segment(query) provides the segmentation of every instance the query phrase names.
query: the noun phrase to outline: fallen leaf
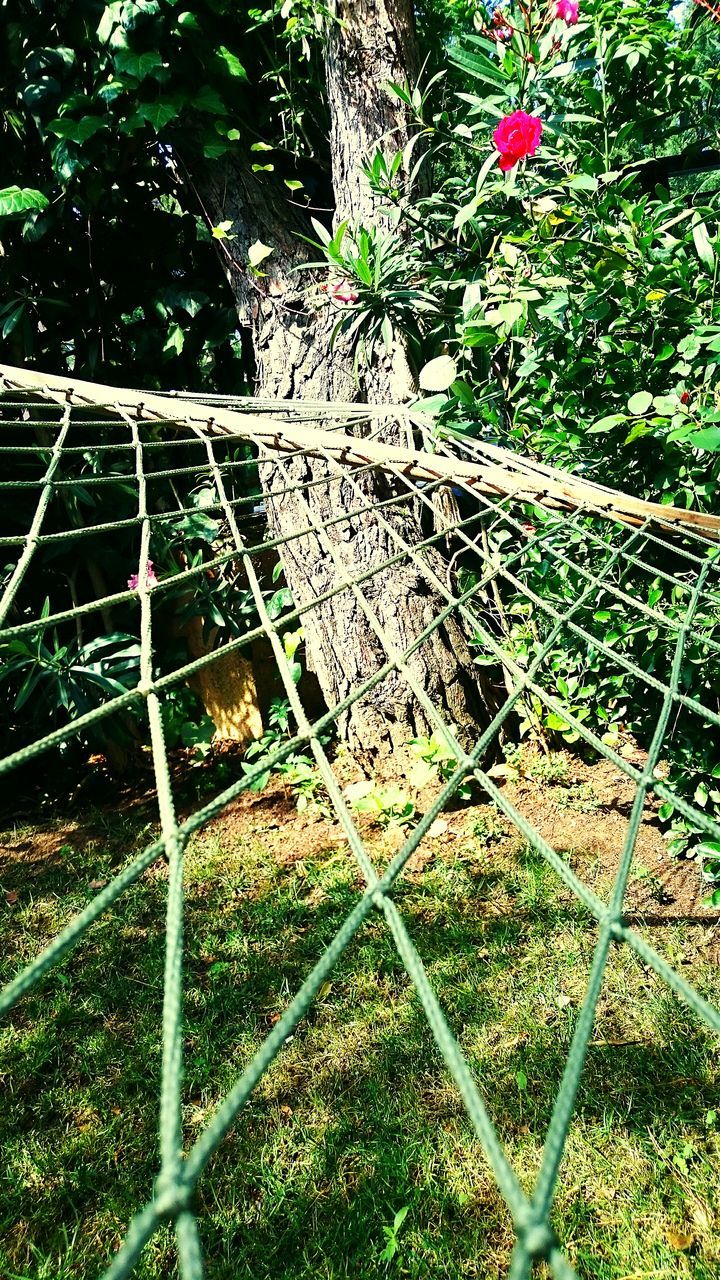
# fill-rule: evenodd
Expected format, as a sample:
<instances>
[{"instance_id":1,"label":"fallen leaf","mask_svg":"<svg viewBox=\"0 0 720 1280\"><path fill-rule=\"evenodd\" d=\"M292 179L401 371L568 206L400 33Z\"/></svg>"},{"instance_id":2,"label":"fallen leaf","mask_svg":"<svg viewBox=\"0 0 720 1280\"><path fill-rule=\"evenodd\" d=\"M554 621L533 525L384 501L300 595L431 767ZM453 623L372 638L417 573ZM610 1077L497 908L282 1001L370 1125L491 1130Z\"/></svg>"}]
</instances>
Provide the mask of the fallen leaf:
<instances>
[{"instance_id":1,"label":"fallen leaf","mask_svg":"<svg viewBox=\"0 0 720 1280\"><path fill-rule=\"evenodd\" d=\"M6 899L6 903L11 906L16 904L18 900L18 893L13 891L9 892L5 895Z\"/></svg>"},{"instance_id":2,"label":"fallen leaf","mask_svg":"<svg viewBox=\"0 0 720 1280\"><path fill-rule=\"evenodd\" d=\"M511 772L510 767L506 764L497 764L487 771L487 775L490 777L497 777L501 778L508 777Z\"/></svg>"},{"instance_id":3,"label":"fallen leaf","mask_svg":"<svg viewBox=\"0 0 720 1280\"><path fill-rule=\"evenodd\" d=\"M375 785L371 780L364 779L348 785L344 790L344 794L348 800L352 801L364 798L373 791Z\"/></svg>"},{"instance_id":4,"label":"fallen leaf","mask_svg":"<svg viewBox=\"0 0 720 1280\"><path fill-rule=\"evenodd\" d=\"M433 838L437 837L443 834L447 831L448 825L446 821L438 817L431 825L427 833L428 837Z\"/></svg>"},{"instance_id":5,"label":"fallen leaf","mask_svg":"<svg viewBox=\"0 0 720 1280\"><path fill-rule=\"evenodd\" d=\"M93 880L89 882L89 888L92 890L97 891L102 889L109 883L105 880Z\"/></svg>"},{"instance_id":6,"label":"fallen leaf","mask_svg":"<svg viewBox=\"0 0 720 1280\"><path fill-rule=\"evenodd\" d=\"M695 1238L692 1233L686 1234L674 1229L668 1229L665 1234L667 1242L673 1250L682 1251L686 1251L693 1245Z\"/></svg>"}]
</instances>

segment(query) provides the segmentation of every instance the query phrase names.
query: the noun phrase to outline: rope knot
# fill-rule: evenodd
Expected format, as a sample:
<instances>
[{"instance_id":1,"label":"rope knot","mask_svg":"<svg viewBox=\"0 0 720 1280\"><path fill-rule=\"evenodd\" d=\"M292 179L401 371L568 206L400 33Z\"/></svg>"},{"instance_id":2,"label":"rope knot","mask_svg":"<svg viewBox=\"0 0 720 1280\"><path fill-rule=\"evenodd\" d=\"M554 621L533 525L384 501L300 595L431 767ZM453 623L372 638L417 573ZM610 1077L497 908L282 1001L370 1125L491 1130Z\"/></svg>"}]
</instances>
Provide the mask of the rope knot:
<instances>
[{"instance_id":1,"label":"rope knot","mask_svg":"<svg viewBox=\"0 0 720 1280\"><path fill-rule=\"evenodd\" d=\"M160 1174L156 1181L155 1188L155 1206L159 1215L164 1218L175 1218L182 1212L191 1209L194 1189L190 1184L166 1174Z\"/></svg>"},{"instance_id":2,"label":"rope knot","mask_svg":"<svg viewBox=\"0 0 720 1280\"><path fill-rule=\"evenodd\" d=\"M547 1258L552 1248L556 1245L557 1241L554 1233L547 1224L531 1224L522 1232L521 1239L527 1252L533 1259Z\"/></svg>"}]
</instances>

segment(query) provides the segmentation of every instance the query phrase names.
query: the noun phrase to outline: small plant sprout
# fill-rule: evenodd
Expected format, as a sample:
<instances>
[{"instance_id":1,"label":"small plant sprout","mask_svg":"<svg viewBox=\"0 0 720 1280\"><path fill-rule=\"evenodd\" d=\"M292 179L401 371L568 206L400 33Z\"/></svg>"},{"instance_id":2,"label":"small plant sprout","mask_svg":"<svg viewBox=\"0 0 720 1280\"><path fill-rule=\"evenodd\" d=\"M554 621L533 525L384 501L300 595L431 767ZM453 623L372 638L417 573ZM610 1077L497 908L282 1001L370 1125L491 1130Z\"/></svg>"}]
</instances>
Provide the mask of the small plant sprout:
<instances>
[{"instance_id":1,"label":"small plant sprout","mask_svg":"<svg viewBox=\"0 0 720 1280\"><path fill-rule=\"evenodd\" d=\"M329 817L330 810L325 802L327 795L322 777L312 759L305 755L293 755L276 767L283 782L293 793L298 813L312 809Z\"/></svg>"},{"instance_id":2,"label":"small plant sprout","mask_svg":"<svg viewBox=\"0 0 720 1280\"><path fill-rule=\"evenodd\" d=\"M409 1206L403 1206L395 1215L391 1226L383 1226L383 1232L385 1236L385 1245L379 1255L379 1261L385 1262L390 1265L398 1250L398 1236L409 1210Z\"/></svg>"},{"instance_id":3,"label":"small plant sprout","mask_svg":"<svg viewBox=\"0 0 720 1280\"><path fill-rule=\"evenodd\" d=\"M415 805L400 787L392 785L386 788L379 787L374 781L364 780L353 784L346 788L345 794L355 812L368 814L385 829L391 825L402 827L411 821L415 813Z\"/></svg>"},{"instance_id":4,"label":"small plant sprout","mask_svg":"<svg viewBox=\"0 0 720 1280\"><path fill-rule=\"evenodd\" d=\"M412 785L419 790L439 782L446 782L456 770L458 762L456 755L446 736L437 730L430 737L414 738L407 745L416 759L409 772L408 778ZM466 801L471 795L471 785L469 781L462 783L455 794L461 799Z\"/></svg>"}]
</instances>

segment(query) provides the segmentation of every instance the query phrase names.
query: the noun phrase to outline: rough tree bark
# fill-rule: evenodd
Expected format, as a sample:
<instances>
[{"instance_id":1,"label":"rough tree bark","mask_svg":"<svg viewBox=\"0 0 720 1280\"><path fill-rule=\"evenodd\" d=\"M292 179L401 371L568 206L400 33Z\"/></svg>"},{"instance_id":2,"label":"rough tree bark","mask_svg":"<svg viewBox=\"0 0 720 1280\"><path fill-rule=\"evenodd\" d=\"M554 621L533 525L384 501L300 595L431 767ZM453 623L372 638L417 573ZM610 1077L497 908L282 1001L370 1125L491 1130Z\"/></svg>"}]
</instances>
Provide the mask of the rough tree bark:
<instances>
[{"instance_id":1,"label":"rough tree bark","mask_svg":"<svg viewBox=\"0 0 720 1280\"><path fill-rule=\"evenodd\" d=\"M313 303L307 273L294 270L310 254L297 233L307 234L307 225L267 177L252 174L243 160L232 158L195 175L200 197L214 223L231 218L235 239L223 242L224 265L237 299L239 316L252 330L260 394L288 398L380 401L408 399L412 391L404 348L356 378L351 350L339 340L331 350L330 336L339 316L333 302ZM412 81L418 68L412 0L336 0L336 17L327 36L325 57L335 220L371 226L380 216L360 166L380 143L392 152L405 146L413 128L402 103L385 89L388 81ZM307 655L328 704L333 705L387 660L387 653L351 591L346 590L305 616ZM382 564L400 548L371 512L350 522L288 543L281 551L287 581L299 605L314 600L340 579ZM321 526L331 515L391 496L395 490L388 477L371 476L361 479L362 499L348 480L310 488L303 495L277 493L290 482L317 480L328 473L322 462L298 458L261 468L270 524L277 535L291 533L316 519ZM449 617L408 663L432 701L469 741L489 715L459 622ZM366 758L392 750L434 728L402 676L394 672L349 711L339 727L352 749ZM392 648L403 652L447 603L415 564L404 562L369 579L362 587ZM422 538L419 510L406 504L385 510L393 529L412 546ZM257 238L274 247L261 279L247 273L248 248ZM444 581L446 568L438 550L424 551L424 560Z\"/></svg>"}]
</instances>

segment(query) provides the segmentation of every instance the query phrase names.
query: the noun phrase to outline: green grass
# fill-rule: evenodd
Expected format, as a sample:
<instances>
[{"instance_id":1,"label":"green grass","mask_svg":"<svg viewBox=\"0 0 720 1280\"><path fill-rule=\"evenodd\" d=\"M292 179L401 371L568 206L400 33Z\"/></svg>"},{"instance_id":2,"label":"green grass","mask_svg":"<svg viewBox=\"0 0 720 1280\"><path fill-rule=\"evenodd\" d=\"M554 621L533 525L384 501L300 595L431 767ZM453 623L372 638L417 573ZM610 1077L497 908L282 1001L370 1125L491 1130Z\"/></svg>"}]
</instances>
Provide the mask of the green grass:
<instances>
[{"instance_id":1,"label":"green grass","mask_svg":"<svg viewBox=\"0 0 720 1280\"><path fill-rule=\"evenodd\" d=\"M508 1216L382 920L374 915L357 937L316 1005L262 1082L199 1185L198 1206L209 1280L369 1277L494 1277L504 1274L513 1243ZM149 872L0 1028L0 1277L57 1280L93 1276L107 1263L133 1213L150 1195L155 1174L166 874L164 865ZM625 947L613 952L561 1176L553 1223L580 1275L605 1280L657 1276L715 1280L720 1272L717 1202L720 1143L712 1114L718 1098L718 1053L714 1039ZM583 990L595 936L594 924L535 855L497 842L480 823L472 840L403 883L396 895L441 1002L467 1056L522 1183L531 1188ZM206 832L189 849L187 876L185 1124L190 1143L321 953L354 901L360 882L349 854L335 846L293 865L282 865L293 830L247 837ZM1 976L5 980L83 905L117 860L118 832L111 829L80 855L72 848L20 890L18 902L0 908ZM700 930L674 924L652 932L653 941L711 1000L718 985L697 944ZM163 1229L144 1253L136 1274L149 1280L175 1274L171 1233ZM409 1205L392 1262L379 1259L395 1213ZM126 816L119 843L138 848L146 839Z\"/></svg>"}]
</instances>

